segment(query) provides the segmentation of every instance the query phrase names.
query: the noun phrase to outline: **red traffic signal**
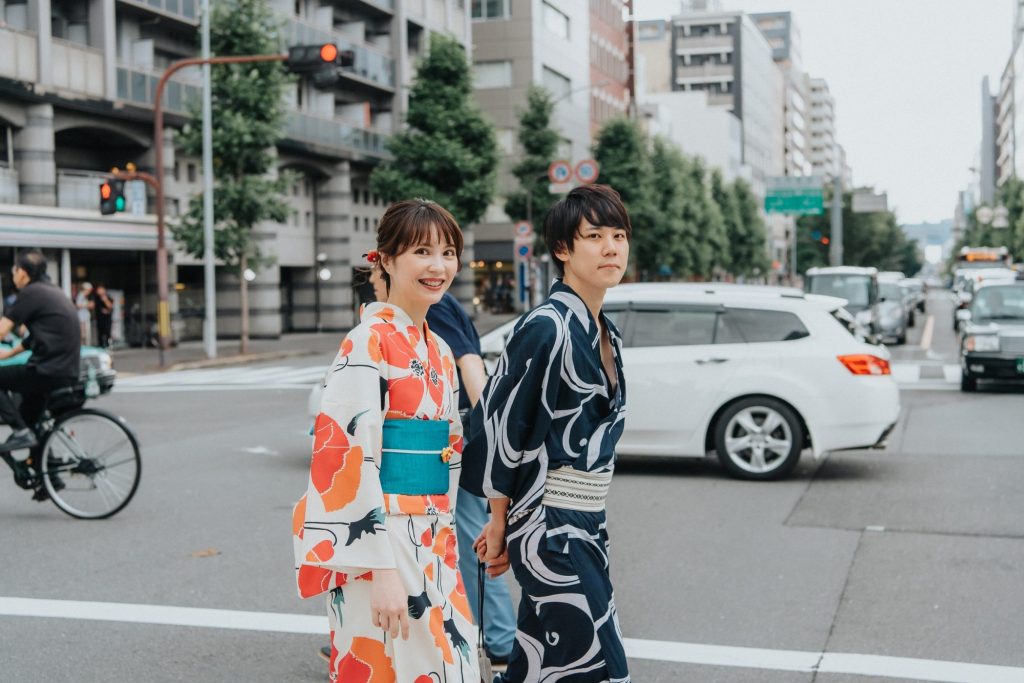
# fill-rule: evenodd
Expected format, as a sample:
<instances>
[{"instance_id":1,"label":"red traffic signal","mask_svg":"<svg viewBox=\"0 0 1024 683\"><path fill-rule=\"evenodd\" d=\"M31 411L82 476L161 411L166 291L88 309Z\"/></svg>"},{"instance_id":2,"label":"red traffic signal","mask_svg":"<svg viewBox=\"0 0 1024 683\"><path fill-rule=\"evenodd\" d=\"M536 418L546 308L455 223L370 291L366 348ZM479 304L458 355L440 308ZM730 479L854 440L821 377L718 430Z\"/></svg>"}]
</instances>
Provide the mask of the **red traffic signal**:
<instances>
[{"instance_id":1,"label":"red traffic signal","mask_svg":"<svg viewBox=\"0 0 1024 683\"><path fill-rule=\"evenodd\" d=\"M298 45L290 47L286 64L287 68L293 73L308 74L312 76L313 84L318 87L331 87L339 80L338 67L352 67L355 62L355 52L351 50L340 50L336 44L332 43L309 45Z\"/></svg>"},{"instance_id":2,"label":"red traffic signal","mask_svg":"<svg viewBox=\"0 0 1024 683\"><path fill-rule=\"evenodd\" d=\"M110 215L120 211L124 211L126 203L124 196L124 181L116 179L103 182L100 186L100 212L104 215Z\"/></svg>"},{"instance_id":3,"label":"red traffic signal","mask_svg":"<svg viewBox=\"0 0 1024 683\"><path fill-rule=\"evenodd\" d=\"M337 46L331 43L322 45L319 52L320 59L325 63L333 63L338 57L338 50Z\"/></svg>"},{"instance_id":4,"label":"red traffic signal","mask_svg":"<svg viewBox=\"0 0 1024 683\"><path fill-rule=\"evenodd\" d=\"M106 182L100 185L100 194L102 200L109 200L112 194L112 188L110 184Z\"/></svg>"}]
</instances>

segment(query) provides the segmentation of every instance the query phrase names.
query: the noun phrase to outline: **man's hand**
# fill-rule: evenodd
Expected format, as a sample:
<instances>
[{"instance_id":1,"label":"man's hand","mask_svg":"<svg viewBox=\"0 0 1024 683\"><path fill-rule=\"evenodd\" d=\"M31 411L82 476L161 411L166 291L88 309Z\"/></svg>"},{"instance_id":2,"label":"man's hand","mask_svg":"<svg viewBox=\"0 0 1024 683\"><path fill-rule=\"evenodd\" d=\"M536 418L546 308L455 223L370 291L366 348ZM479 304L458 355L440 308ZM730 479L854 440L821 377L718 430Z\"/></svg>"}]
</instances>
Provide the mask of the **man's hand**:
<instances>
[{"instance_id":1,"label":"man's hand","mask_svg":"<svg viewBox=\"0 0 1024 683\"><path fill-rule=\"evenodd\" d=\"M493 578L502 574L508 570L510 565L505 537L506 525L504 517L492 516L491 520L484 526L480 535L473 544L473 548L476 552L480 561L486 563L486 573Z\"/></svg>"},{"instance_id":2,"label":"man's hand","mask_svg":"<svg viewBox=\"0 0 1024 683\"><path fill-rule=\"evenodd\" d=\"M371 617L373 625L390 632L391 638L397 638L400 632L403 639L407 641L409 634L408 597L397 569L374 569L371 583Z\"/></svg>"}]
</instances>

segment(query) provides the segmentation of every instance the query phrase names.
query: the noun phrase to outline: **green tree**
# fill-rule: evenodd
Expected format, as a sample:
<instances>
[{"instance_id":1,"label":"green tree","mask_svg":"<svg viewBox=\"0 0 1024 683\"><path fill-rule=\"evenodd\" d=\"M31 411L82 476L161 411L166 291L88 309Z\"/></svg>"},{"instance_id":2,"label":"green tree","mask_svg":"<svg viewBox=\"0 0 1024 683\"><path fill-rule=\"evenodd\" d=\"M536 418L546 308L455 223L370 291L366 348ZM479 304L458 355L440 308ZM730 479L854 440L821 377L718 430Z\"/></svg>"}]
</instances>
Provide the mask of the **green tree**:
<instances>
[{"instance_id":1,"label":"green tree","mask_svg":"<svg viewBox=\"0 0 1024 683\"><path fill-rule=\"evenodd\" d=\"M706 280L711 278L716 270L724 270L728 255L728 247L726 229L722 211L712 197L703 160L698 157L685 157L686 199L683 206L683 219L686 230L681 237L684 247L690 251L692 265L691 274Z\"/></svg>"},{"instance_id":2,"label":"green tree","mask_svg":"<svg viewBox=\"0 0 1024 683\"><path fill-rule=\"evenodd\" d=\"M518 181L520 190L510 193L506 200L505 211L513 220L528 219L536 223L558 199L548 191L549 181L547 175L548 167L554 159L559 139L557 132L549 125L554 106L550 93L543 87L531 84L527 91L527 107L520 113L518 138L523 151L522 159L513 167L512 172ZM534 227L540 233L539 226Z\"/></svg>"},{"instance_id":3,"label":"green tree","mask_svg":"<svg viewBox=\"0 0 1024 683\"><path fill-rule=\"evenodd\" d=\"M763 275L768 271L770 264L767 251L767 230L759 210L759 202L747 182L737 178L731 185L743 231L734 237L735 241L730 243L731 261L731 270L734 274L742 276L752 276Z\"/></svg>"},{"instance_id":4,"label":"green tree","mask_svg":"<svg viewBox=\"0 0 1024 683\"><path fill-rule=\"evenodd\" d=\"M282 196L291 179L286 175L270 178L275 162L274 146L281 137L284 112L282 103L283 89L289 79L280 62L212 66L212 117L213 127L215 255L238 275L241 300L241 353L247 353L249 332L248 283L243 274L247 268L256 271L270 261L262 253L253 234L253 226L264 220L283 222L287 217L288 206ZM264 0L224 0L213 4L211 19L211 53L220 56L280 53L281 40L278 21ZM170 228L175 241L191 255L202 258L204 253L202 196L191 197L188 212ZM186 154L197 156L202 152L201 113L196 105L180 136Z\"/></svg>"},{"instance_id":5,"label":"green tree","mask_svg":"<svg viewBox=\"0 0 1024 683\"><path fill-rule=\"evenodd\" d=\"M642 272L662 274L665 269L674 274L687 275L695 271L694 252L686 240L695 238L696 226L685 224L684 217L686 201L687 165L682 154L674 144L660 136L654 138L651 151L650 202L657 216L652 225L643 235L635 235L633 241L638 267Z\"/></svg>"},{"instance_id":6,"label":"green tree","mask_svg":"<svg viewBox=\"0 0 1024 683\"><path fill-rule=\"evenodd\" d=\"M909 240L900 228L893 212L854 213L851 209L852 193L846 192L843 201L843 262L847 265L876 267L880 270L901 270L910 274L917 272L921 265L916 242ZM831 190L826 187L825 196L826 212L821 216L802 216L797 222L798 256L799 267L804 271L811 267L828 265L831 236Z\"/></svg>"},{"instance_id":7,"label":"green tree","mask_svg":"<svg viewBox=\"0 0 1024 683\"><path fill-rule=\"evenodd\" d=\"M734 246L743 242L747 228L743 221L733 185L725 182L724 178L720 170L716 168L712 171L710 179L710 191L712 199L721 213L725 244L725 249L720 258L720 266L727 272L734 272L734 266L739 265L738 260L739 254L734 253Z\"/></svg>"},{"instance_id":8,"label":"green tree","mask_svg":"<svg viewBox=\"0 0 1024 683\"><path fill-rule=\"evenodd\" d=\"M658 240L658 222L660 215L653 202L652 185L653 178L651 159L644 133L636 123L624 118L612 119L599 131L592 152L600 167L599 182L610 186L618 191L629 213L633 231L631 256L642 280L655 275L661 263L657 257L658 250L665 247Z\"/></svg>"},{"instance_id":9,"label":"green tree","mask_svg":"<svg viewBox=\"0 0 1024 683\"><path fill-rule=\"evenodd\" d=\"M374 170L370 186L388 202L417 196L434 200L448 209L462 226L468 226L482 217L493 197L498 157L493 127L483 116L472 98L472 84L465 51L456 40L438 33L431 33L429 54L419 63L410 96L406 130L393 136L387 146L394 157Z\"/></svg>"}]
</instances>

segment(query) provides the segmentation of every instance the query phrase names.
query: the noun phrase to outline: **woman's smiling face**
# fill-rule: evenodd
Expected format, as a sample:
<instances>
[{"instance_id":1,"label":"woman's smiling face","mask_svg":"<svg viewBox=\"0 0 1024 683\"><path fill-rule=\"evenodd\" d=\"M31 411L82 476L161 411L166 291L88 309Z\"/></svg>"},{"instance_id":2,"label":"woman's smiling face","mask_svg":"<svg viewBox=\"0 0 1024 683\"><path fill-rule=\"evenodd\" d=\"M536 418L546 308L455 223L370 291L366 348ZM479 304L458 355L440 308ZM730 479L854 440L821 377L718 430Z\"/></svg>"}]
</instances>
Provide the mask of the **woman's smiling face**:
<instances>
[{"instance_id":1,"label":"woman's smiling face","mask_svg":"<svg viewBox=\"0 0 1024 683\"><path fill-rule=\"evenodd\" d=\"M454 279L458 271L459 259L456 247L443 241L443 233L435 227L431 232L431 241L411 246L400 254L393 257L382 255L382 266L390 277L390 289L388 300L404 309L412 309L425 308L439 301Z\"/></svg>"}]
</instances>

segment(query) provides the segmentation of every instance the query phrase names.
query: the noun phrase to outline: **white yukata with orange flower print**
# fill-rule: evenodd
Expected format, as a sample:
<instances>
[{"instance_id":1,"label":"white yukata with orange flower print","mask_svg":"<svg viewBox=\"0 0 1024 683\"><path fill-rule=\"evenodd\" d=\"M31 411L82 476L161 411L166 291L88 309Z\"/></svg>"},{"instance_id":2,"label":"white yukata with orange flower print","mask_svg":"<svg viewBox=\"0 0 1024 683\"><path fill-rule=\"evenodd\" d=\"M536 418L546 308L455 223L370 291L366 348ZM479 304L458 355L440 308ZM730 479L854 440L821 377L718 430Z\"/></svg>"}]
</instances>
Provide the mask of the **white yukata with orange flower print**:
<instances>
[{"instance_id":1,"label":"white yukata with orange flower print","mask_svg":"<svg viewBox=\"0 0 1024 683\"><path fill-rule=\"evenodd\" d=\"M463 445L454 357L447 345L424 326L420 332L406 313L392 304L374 303L364 306L361 323L348 333L327 375L317 419L308 489L293 511L293 529L299 594L306 598L326 593L332 640L330 680L345 683L479 683L475 646L477 635L458 568L454 512ZM449 426L449 486L446 495L383 494L380 479L383 421L387 419L445 420ZM369 580L376 569L397 569L408 594L409 640L393 639L371 621Z\"/></svg>"}]
</instances>

